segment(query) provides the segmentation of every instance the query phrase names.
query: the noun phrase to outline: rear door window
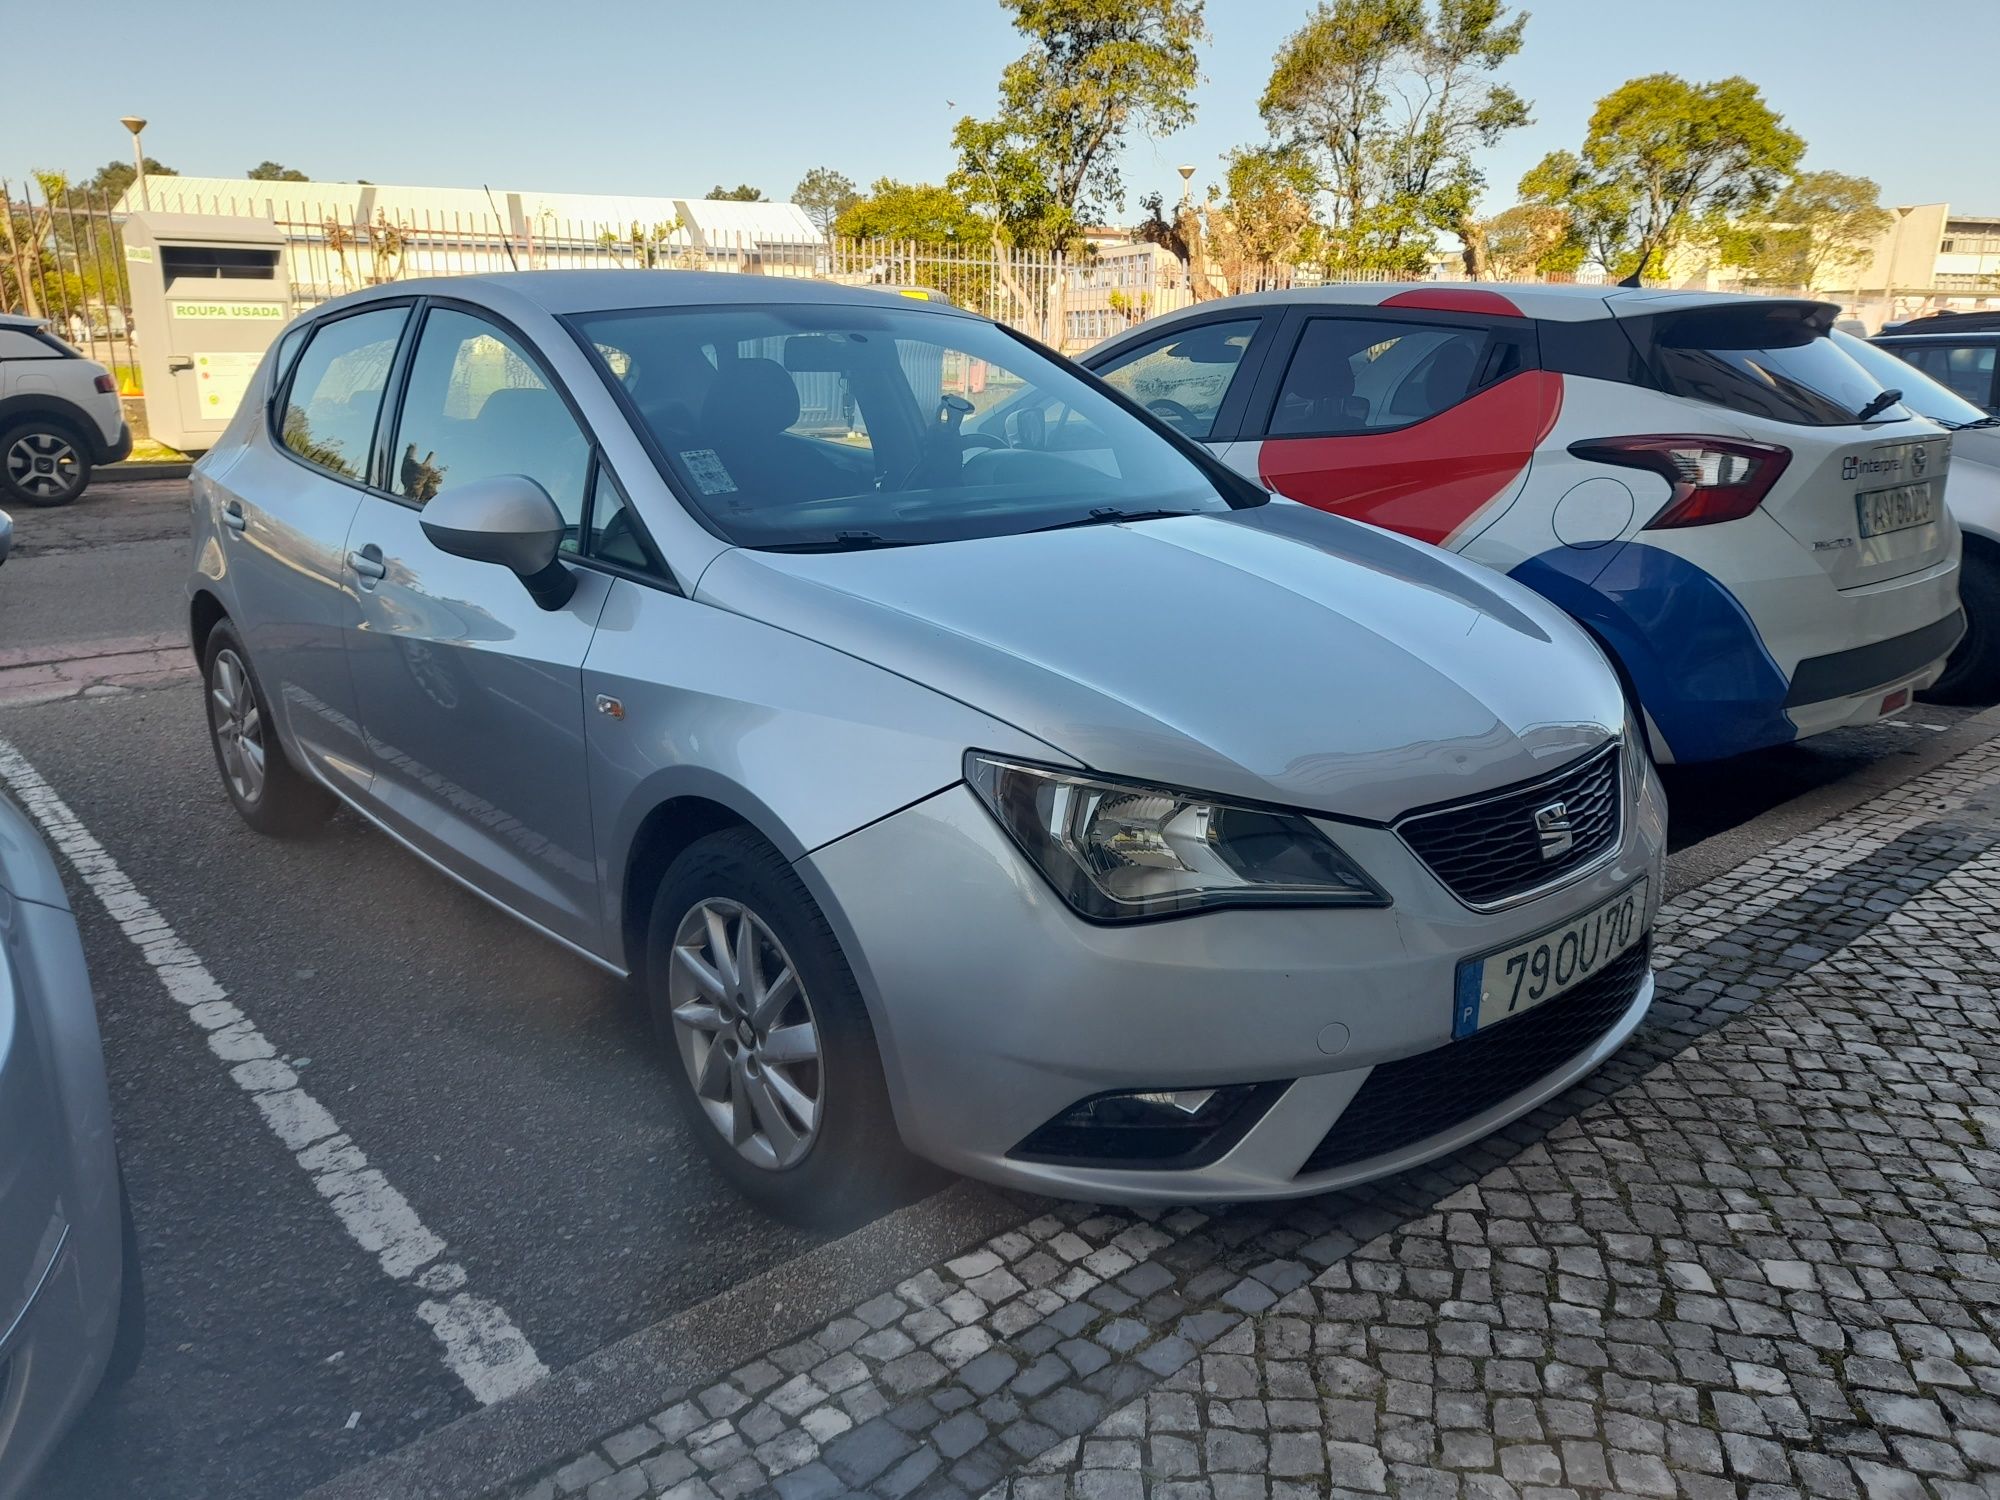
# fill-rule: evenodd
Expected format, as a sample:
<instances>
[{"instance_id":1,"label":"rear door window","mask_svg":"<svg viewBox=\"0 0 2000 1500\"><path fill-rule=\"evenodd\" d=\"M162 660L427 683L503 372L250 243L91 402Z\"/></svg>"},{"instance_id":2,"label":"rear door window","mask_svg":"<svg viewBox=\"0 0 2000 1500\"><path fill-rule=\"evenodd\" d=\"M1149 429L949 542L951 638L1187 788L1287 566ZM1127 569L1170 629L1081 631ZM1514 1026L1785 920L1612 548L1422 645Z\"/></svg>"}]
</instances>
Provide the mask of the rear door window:
<instances>
[{"instance_id":1,"label":"rear door window","mask_svg":"<svg viewBox=\"0 0 2000 1500\"><path fill-rule=\"evenodd\" d=\"M1093 367L1099 377L1188 437L1203 441L1211 435L1217 415L1242 370L1244 359L1261 321L1253 318L1185 327L1120 352L1108 362Z\"/></svg>"},{"instance_id":2,"label":"rear door window","mask_svg":"<svg viewBox=\"0 0 2000 1500\"><path fill-rule=\"evenodd\" d=\"M1905 420L1911 413L1898 404L1874 406L1885 390L1881 381L1828 338L1829 312L1816 305L1778 304L1767 306L1727 305L1659 315L1652 320L1654 364L1665 392L1785 423L1821 426L1855 425L1867 409L1870 421Z\"/></svg>"},{"instance_id":3,"label":"rear door window","mask_svg":"<svg viewBox=\"0 0 2000 1500\"><path fill-rule=\"evenodd\" d=\"M1281 384L1268 431L1272 437L1345 435L1398 428L1426 420L1462 402L1475 391L1522 367L1518 346L1496 347L1489 331L1471 327L1359 318L1319 317L1307 321Z\"/></svg>"},{"instance_id":4,"label":"rear door window","mask_svg":"<svg viewBox=\"0 0 2000 1500\"><path fill-rule=\"evenodd\" d=\"M1946 346L1911 344L1892 345L1895 353L1965 399L1983 408L1992 405L1996 349L1992 346Z\"/></svg>"},{"instance_id":5,"label":"rear door window","mask_svg":"<svg viewBox=\"0 0 2000 1500\"><path fill-rule=\"evenodd\" d=\"M347 479L361 480L365 475L383 393L409 309L398 306L349 315L317 326L300 356L287 393L280 433L285 446L304 461Z\"/></svg>"}]
</instances>

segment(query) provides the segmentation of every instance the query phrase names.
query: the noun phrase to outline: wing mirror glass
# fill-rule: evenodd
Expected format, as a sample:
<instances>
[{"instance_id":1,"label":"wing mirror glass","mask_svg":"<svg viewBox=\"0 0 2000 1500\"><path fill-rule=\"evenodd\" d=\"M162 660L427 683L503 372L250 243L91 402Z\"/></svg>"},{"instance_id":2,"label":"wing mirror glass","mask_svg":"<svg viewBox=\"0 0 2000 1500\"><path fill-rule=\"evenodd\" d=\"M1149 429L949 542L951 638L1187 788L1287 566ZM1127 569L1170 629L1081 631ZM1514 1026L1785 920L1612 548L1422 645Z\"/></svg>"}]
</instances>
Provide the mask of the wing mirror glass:
<instances>
[{"instance_id":1,"label":"wing mirror glass","mask_svg":"<svg viewBox=\"0 0 2000 1500\"><path fill-rule=\"evenodd\" d=\"M419 518L423 530L433 544L447 554L506 568L518 577L541 608L554 611L567 603L575 587L575 578L557 559L567 528L555 503L539 483L525 475L507 474L473 481L443 491L427 502Z\"/></svg>"}]
</instances>

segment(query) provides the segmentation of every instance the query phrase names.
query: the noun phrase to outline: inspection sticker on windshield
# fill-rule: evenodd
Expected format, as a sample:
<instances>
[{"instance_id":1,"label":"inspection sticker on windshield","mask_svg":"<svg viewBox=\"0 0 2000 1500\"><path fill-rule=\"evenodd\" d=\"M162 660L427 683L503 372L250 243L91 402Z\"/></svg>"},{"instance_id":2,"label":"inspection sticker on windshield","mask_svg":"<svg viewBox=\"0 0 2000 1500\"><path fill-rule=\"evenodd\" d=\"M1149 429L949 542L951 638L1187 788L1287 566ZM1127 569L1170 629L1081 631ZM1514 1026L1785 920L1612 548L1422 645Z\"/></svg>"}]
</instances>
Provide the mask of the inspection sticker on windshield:
<instances>
[{"instance_id":1,"label":"inspection sticker on windshield","mask_svg":"<svg viewBox=\"0 0 2000 1500\"><path fill-rule=\"evenodd\" d=\"M704 495L713 495L736 492L737 487L718 455L711 449L684 450L679 454L694 482Z\"/></svg>"},{"instance_id":2,"label":"inspection sticker on windshield","mask_svg":"<svg viewBox=\"0 0 2000 1500\"><path fill-rule=\"evenodd\" d=\"M1458 965L1453 1030L1454 1038L1463 1037L1549 1001L1581 985L1643 938L1648 881L1643 877L1607 901L1555 927L1502 950Z\"/></svg>"}]
</instances>

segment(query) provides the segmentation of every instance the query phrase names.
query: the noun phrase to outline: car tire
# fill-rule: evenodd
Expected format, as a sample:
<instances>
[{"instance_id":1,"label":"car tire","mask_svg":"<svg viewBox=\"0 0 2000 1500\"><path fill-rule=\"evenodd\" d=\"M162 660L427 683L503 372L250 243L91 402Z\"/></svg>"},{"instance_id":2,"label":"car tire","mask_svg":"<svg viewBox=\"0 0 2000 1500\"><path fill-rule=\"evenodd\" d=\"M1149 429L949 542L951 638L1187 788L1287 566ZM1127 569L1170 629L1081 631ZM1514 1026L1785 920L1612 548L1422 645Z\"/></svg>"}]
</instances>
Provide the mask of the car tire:
<instances>
[{"instance_id":1,"label":"car tire","mask_svg":"<svg viewBox=\"0 0 2000 1500\"><path fill-rule=\"evenodd\" d=\"M652 903L643 976L646 997L688 1125L721 1175L766 1212L791 1223L823 1228L859 1223L910 1195L928 1171L903 1147L893 1116L875 1036L856 982L825 917L789 863L753 831L736 827L705 836L678 855L665 874ZM802 1099L813 1107L810 1121L796 1107ZM715 961L718 934L727 965Z\"/></svg>"},{"instance_id":2,"label":"car tire","mask_svg":"<svg viewBox=\"0 0 2000 1500\"><path fill-rule=\"evenodd\" d=\"M99 1387L100 1394L111 1394L128 1382L136 1371L144 1352L146 1337L146 1298L135 1223L121 1163L118 1177L121 1237L121 1271L120 1302L116 1334Z\"/></svg>"},{"instance_id":3,"label":"car tire","mask_svg":"<svg viewBox=\"0 0 2000 1500\"><path fill-rule=\"evenodd\" d=\"M72 503L86 491L93 471L88 448L66 424L44 419L32 419L12 425L0 432L0 495L27 506L56 507ZM43 468L46 463L55 465L53 470Z\"/></svg>"},{"instance_id":4,"label":"car tire","mask_svg":"<svg viewBox=\"0 0 2000 1500\"><path fill-rule=\"evenodd\" d=\"M1951 705L1988 705L2000 699L2000 564L1982 552L1967 551L1962 558L1959 585L1961 603L1966 616L1967 631L1948 660L1944 672L1935 683L1918 696L1925 701Z\"/></svg>"},{"instance_id":5,"label":"car tire","mask_svg":"<svg viewBox=\"0 0 2000 1500\"><path fill-rule=\"evenodd\" d=\"M260 833L276 837L295 837L312 831L326 822L336 807L334 796L310 780L289 761L265 707L269 703L234 626L225 620L212 628L203 652L203 685L211 745L226 794L243 820Z\"/></svg>"}]
</instances>

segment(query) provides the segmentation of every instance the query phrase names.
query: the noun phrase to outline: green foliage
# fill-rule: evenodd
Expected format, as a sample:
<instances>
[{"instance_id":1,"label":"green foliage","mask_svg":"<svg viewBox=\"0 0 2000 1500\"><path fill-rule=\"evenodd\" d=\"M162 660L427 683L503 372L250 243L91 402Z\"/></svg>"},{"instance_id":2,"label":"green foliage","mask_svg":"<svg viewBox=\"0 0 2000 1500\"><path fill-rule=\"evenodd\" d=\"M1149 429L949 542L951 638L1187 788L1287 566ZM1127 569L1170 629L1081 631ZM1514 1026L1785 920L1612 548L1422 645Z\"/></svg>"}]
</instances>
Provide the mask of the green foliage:
<instances>
[{"instance_id":1,"label":"green foliage","mask_svg":"<svg viewBox=\"0 0 2000 1500\"><path fill-rule=\"evenodd\" d=\"M1318 237L1313 200L1316 181L1311 165L1298 150L1286 147L1236 149L1228 158L1226 194L1220 206L1210 211L1208 229L1209 253L1219 264L1232 292L1265 286L1275 268L1288 268L1313 255Z\"/></svg>"},{"instance_id":2,"label":"green foliage","mask_svg":"<svg viewBox=\"0 0 2000 1500\"><path fill-rule=\"evenodd\" d=\"M1528 103L1491 75L1521 48L1527 15L1508 15L1502 0L1322 0L1311 18L1281 46L1259 108L1272 135L1314 164L1319 188L1330 200L1326 258L1335 270L1421 271L1439 229L1466 233L1484 183L1473 154L1530 121Z\"/></svg>"},{"instance_id":3,"label":"green foliage","mask_svg":"<svg viewBox=\"0 0 2000 1500\"><path fill-rule=\"evenodd\" d=\"M886 177L876 180L866 197L857 197L834 221L833 232L841 237L883 238L916 242L923 245L980 244L990 239L990 221L978 214L964 198L943 185L902 183Z\"/></svg>"},{"instance_id":4,"label":"green foliage","mask_svg":"<svg viewBox=\"0 0 2000 1500\"><path fill-rule=\"evenodd\" d=\"M1855 272L1868 258L1873 241L1893 224L1893 215L1879 204L1880 187L1868 178L1827 171L1802 172L1785 185L1762 218L1728 224L1718 235L1725 262L1744 267L1753 279L1773 285L1812 291L1829 279Z\"/></svg>"},{"instance_id":5,"label":"green foliage","mask_svg":"<svg viewBox=\"0 0 2000 1500\"><path fill-rule=\"evenodd\" d=\"M823 235L832 234L834 225L843 213L857 202L860 196L852 180L838 172L826 167L815 167L807 172L795 189L792 198L806 213Z\"/></svg>"},{"instance_id":6,"label":"green foliage","mask_svg":"<svg viewBox=\"0 0 2000 1500\"><path fill-rule=\"evenodd\" d=\"M304 173L266 158L246 173L246 179L253 181L302 182L312 180Z\"/></svg>"},{"instance_id":7,"label":"green foliage","mask_svg":"<svg viewBox=\"0 0 2000 1500\"><path fill-rule=\"evenodd\" d=\"M1202 0L1001 0L1031 47L1001 74L999 115L989 122L963 117L952 135L959 162L950 184L982 209L1017 244L1061 248L1073 242L1085 226L1124 204L1123 186L1116 164L1117 152L1131 128L1165 136L1193 119L1192 91L1199 80L1197 45L1206 38Z\"/></svg>"},{"instance_id":8,"label":"green foliage","mask_svg":"<svg viewBox=\"0 0 2000 1500\"><path fill-rule=\"evenodd\" d=\"M1662 274L1673 251L1711 225L1765 211L1804 153L1804 143L1765 102L1757 87L1739 76L1697 85L1669 73L1633 79L1600 100L1591 118L1582 153L1554 152L1523 176L1519 189L1524 202L1560 208L1569 216L1571 240L1615 276Z\"/></svg>"},{"instance_id":9,"label":"green foliage","mask_svg":"<svg viewBox=\"0 0 2000 1500\"><path fill-rule=\"evenodd\" d=\"M711 201L726 201L759 202L767 201L762 190L746 183L741 183L734 188L726 188L720 184L713 187L705 197Z\"/></svg>"},{"instance_id":10,"label":"green foliage","mask_svg":"<svg viewBox=\"0 0 2000 1500\"><path fill-rule=\"evenodd\" d=\"M111 161L101 167L81 185L82 191L93 198L101 197L114 200L135 183L138 171L130 159ZM144 161L148 177L180 175L175 170L148 156Z\"/></svg>"}]
</instances>

